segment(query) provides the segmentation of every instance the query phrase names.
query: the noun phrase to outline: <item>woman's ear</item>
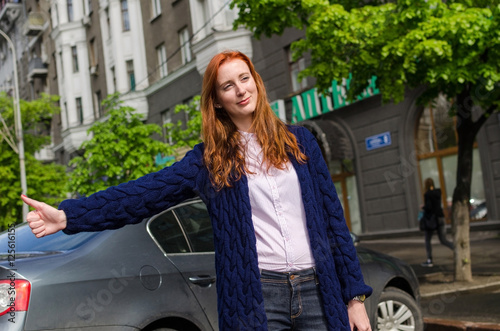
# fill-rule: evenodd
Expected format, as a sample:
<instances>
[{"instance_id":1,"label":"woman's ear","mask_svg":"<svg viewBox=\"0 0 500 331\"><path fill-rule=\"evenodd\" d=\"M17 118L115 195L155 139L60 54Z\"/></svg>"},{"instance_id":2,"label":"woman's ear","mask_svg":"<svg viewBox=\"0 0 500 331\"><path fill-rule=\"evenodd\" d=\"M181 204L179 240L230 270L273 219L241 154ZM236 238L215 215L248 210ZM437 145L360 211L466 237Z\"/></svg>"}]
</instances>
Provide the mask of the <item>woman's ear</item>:
<instances>
[{"instance_id":1,"label":"woman's ear","mask_svg":"<svg viewBox=\"0 0 500 331\"><path fill-rule=\"evenodd\" d=\"M214 104L215 108L219 108L218 109L222 108L222 106L220 104L216 103Z\"/></svg>"}]
</instances>

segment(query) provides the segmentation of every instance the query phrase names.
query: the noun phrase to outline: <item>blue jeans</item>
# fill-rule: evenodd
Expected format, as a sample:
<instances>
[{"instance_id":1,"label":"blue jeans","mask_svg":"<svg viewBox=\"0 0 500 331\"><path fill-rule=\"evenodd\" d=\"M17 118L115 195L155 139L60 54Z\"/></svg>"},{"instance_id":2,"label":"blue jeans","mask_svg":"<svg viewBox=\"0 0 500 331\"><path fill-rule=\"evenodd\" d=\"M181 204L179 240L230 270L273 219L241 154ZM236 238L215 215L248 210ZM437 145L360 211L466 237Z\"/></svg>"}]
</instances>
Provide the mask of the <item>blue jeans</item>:
<instances>
[{"instance_id":1,"label":"blue jeans","mask_svg":"<svg viewBox=\"0 0 500 331\"><path fill-rule=\"evenodd\" d=\"M265 309L268 322L268 331L292 330L317 331L327 330L327 323L325 317L319 286L314 268L285 273L261 270L261 280Z\"/></svg>"}]
</instances>

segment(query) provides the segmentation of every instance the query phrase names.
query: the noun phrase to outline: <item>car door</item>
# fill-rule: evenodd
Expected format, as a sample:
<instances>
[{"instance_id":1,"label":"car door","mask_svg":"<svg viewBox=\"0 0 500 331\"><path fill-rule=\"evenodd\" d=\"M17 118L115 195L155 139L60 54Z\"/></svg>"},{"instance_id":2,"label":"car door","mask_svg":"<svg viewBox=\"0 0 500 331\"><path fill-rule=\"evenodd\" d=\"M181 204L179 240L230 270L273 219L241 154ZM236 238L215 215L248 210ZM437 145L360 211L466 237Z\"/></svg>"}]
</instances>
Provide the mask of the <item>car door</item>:
<instances>
[{"instance_id":1,"label":"car door","mask_svg":"<svg viewBox=\"0 0 500 331\"><path fill-rule=\"evenodd\" d=\"M150 221L150 232L164 252L166 256L176 267L182 275L190 289L197 299L211 325L214 330L218 330L217 301L216 296L213 233L210 219L206 207L203 202L197 200L180 204L169 212L161 214Z\"/></svg>"}]
</instances>

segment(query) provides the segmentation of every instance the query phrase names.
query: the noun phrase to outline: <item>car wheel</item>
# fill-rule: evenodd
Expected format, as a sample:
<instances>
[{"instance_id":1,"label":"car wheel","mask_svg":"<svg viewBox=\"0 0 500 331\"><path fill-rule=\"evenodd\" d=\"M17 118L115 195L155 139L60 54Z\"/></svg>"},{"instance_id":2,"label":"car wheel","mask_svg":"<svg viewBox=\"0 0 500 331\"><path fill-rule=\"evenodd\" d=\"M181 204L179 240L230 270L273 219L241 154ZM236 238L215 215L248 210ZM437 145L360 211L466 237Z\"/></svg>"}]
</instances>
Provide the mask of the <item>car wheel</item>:
<instances>
[{"instance_id":1,"label":"car wheel","mask_svg":"<svg viewBox=\"0 0 500 331\"><path fill-rule=\"evenodd\" d=\"M423 323L422 312L412 296L402 290L392 287L388 287L382 292L378 306L377 313L377 321L376 330L383 331L408 330L423 331Z\"/></svg>"}]
</instances>

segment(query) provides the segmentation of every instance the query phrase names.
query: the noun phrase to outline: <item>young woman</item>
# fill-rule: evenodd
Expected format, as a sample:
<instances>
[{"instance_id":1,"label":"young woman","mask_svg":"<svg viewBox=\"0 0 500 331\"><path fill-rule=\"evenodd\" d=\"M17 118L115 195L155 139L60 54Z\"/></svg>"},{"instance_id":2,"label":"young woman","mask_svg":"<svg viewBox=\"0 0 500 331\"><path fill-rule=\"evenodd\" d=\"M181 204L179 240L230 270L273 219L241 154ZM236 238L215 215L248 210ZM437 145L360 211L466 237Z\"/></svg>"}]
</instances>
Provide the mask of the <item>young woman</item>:
<instances>
[{"instance_id":1,"label":"young woman","mask_svg":"<svg viewBox=\"0 0 500 331\"><path fill-rule=\"evenodd\" d=\"M434 187L434 182L432 178L427 178L424 183L425 188L424 199L425 202L423 208L425 216L429 219L435 220L431 227L425 228L425 244L427 256L427 260L420 265L426 267L433 267L432 250L432 246L431 241L434 231L437 231L438 236L440 243L453 250L455 245L446 239L444 217L444 213L441 205L441 190ZM431 218L433 214L435 216L432 218Z\"/></svg>"},{"instance_id":2,"label":"young woman","mask_svg":"<svg viewBox=\"0 0 500 331\"><path fill-rule=\"evenodd\" d=\"M201 103L204 143L197 145L180 161L160 171L97 193L83 199L63 201L57 209L23 196L23 200L35 209L26 217L34 234L39 237L61 230L68 234L84 231L95 231L118 228L127 224L136 223L197 194L205 202L213 224L216 262L219 323L220 330L371 330L362 298L371 294L371 288L364 283L355 251L332 180L314 136L302 127L287 126L274 115L268 102L263 82L249 58L240 52L231 51L218 54L211 60L204 74Z\"/></svg>"}]
</instances>

